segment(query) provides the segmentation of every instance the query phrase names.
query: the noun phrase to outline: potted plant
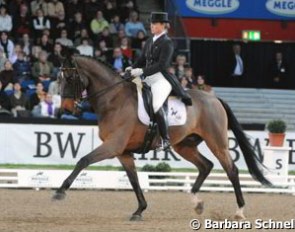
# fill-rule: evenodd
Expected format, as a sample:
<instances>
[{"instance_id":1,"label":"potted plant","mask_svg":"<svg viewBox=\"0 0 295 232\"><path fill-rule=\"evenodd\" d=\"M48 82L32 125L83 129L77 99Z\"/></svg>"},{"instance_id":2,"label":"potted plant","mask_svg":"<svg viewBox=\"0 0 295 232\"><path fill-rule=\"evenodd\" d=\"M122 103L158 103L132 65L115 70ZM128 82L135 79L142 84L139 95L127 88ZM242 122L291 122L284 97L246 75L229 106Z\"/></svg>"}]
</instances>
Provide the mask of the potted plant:
<instances>
[{"instance_id":1,"label":"potted plant","mask_svg":"<svg viewBox=\"0 0 295 232\"><path fill-rule=\"evenodd\" d=\"M285 139L286 123L282 120L271 120L267 125L267 129L269 132L269 142L270 146L276 146L280 147L283 146L284 140Z\"/></svg>"}]
</instances>

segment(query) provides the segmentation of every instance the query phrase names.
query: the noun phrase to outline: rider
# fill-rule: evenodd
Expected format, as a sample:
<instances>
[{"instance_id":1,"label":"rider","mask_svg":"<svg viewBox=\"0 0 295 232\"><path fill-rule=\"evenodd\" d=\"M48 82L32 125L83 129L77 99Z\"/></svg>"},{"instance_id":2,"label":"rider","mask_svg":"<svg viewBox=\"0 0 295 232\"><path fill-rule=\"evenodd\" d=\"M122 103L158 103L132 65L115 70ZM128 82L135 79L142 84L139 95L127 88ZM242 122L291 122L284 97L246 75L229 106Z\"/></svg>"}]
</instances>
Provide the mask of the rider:
<instances>
[{"instance_id":1,"label":"rider","mask_svg":"<svg viewBox=\"0 0 295 232\"><path fill-rule=\"evenodd\" d=\"M151 87L153 97L153 101L152 103L156 121L158 125L163 142L163 150L170 150L170 141L168 133L168 125L166 107L163 106L172 90L178 96L182 98L182 101L188 105L192 104L190 97L182 88L176 77L168 73L167 70L171 63L174 50L173 41L167 36L167 31L169 24L167 12L152 12L150 18L150 28L153 35L146 42L141 55L132 67L128 67L127 70L131 70L131 76L139 76L143 75L145 77L144 82Z\"/></svg>"}]
</instances>

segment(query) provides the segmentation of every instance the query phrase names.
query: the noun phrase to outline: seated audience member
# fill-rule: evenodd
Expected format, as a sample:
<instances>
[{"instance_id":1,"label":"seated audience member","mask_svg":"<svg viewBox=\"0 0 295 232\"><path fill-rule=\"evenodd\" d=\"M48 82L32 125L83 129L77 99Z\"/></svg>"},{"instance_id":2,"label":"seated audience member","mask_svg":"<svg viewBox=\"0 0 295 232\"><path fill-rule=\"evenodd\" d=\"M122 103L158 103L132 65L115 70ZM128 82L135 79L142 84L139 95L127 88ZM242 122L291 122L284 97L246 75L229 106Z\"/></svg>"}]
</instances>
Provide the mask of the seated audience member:
<instances>
[{"instance_id":1,"label":"seated audience member","mask_svg":"<svg viewBox=\"0 0 295 232\"><path fill-rule=\"evenodd\" d=\"M131 65L131 63L129 59L124 54L123 56L121 49L119 47L115 47L113 51L113 56L111 60L109 62L114 68L118 73L123 73L126 68Z\"/></svg>"},{"instance_id":2,"label":"seated audience member","mask_svg":"<svg viewBox=\"0 0 295 232\"><path fill-rule=\"evenodd\" d=\"M60 108L61 107L61 103L60 86L60 82L59 82L56 80L53 81L49 84L48 93L49 94L52 96L53 101L57 108Z\"/></svg>"},{"instance_id":3,"label":"seated audience member","mask_svg":"<svg viewBox=\"0 0 295 232\"><path fill-rule=\"evenodd\" d=\"M36 92L31 95L30 98L30 109L32 109L36 106L42 101L45 99L46 92L44 91L44 87L42 83L43 82L38 82L36 85Z\"/></svg>"},{"instance_id":4,"label":"seated audience member","mask_svg":"<svg viewBox=\"0 0 295 232\"><path fill-rule=\"evenodd\" d=\"M143 40L144 42L147 38L144 32L145 31L139 30L137 33L136 37L132 39L132 48L137 49L141 49L141 44Z\"/></svg>"},{"instance_id":5,"label":"seated audience member","mask_svg":"<svg viewBox=\"0 0 295 232\"><path fill-rule=\"evenodd\" d=\"M95 59L99 61L106 62L107 58L105 54L104 55L100 49L95 49L94 54L94 59Z\"/></svg>"},{"instance_id":6,"label":"seated audience member","mask_svg":"<svg viewBox=\"0 0 295 232\"><path fill-rule=\"evenodd\" d=\"M3 87L1 81L0 82L0 116L6 115L4 116L11 115L10 110L10 100L6 93L2 87Z\"/></svg>"},{"instance_id":7,"label":"seated audience member","mask_svg":"<svg viewBox=\"0 0 295 232\"><path fill-rule=\"evenodd\" d=\"M114 15L109 26L109 30L111 34L119 34L117 33L121 30L124 30L124 24L120 22L120 18L119 15Z\"/></svg>"},{"instance_id":8,"label":"seated audience member","mask_svg":"<svg viewBox=\"0 0 295 232\"><path fill-rule=\"evenodd\" d=\"M23 49L23 51L25 54L25 56L30 56L32 52L32 50L33 44L30 38L28 33L24 33L22 36L22 37L19 42Z\"/></svg>"},{"instance_id":9,"label":"seated audience member","mask_svg":"<svg viewBox=\"0 0 295 232\"><path fill-rule=\"evenodd\" d=\"M66 13L68 19L70 23L74 21L75 21L75 17L77 12L78 12L82 15L81 9L82 10L83 9L84 1L83 2L79 0L67 0L69 1L64 1L65 5ZM73 28L74 28L73 25L70 27Z\"/></svg>"},{"instance_id":10,"label":"seated audience member","mask_svg":"<svg viewBox=\"0 0 295 232\"><path fill-rule=\"evenodd\" d=\"M12 90L13 88L13 83L15 82L16 78L16 74L14 70L13 69L12 63L8 60L4 63L4 70L0 72L0 80L2 83L2 88L5 90Z\"/></svg>"},{"instance_id":11,"label":"seated audience member","mask_svg":"<svg viewBox=\"0 0 295 232\"><path fill-rule=\"evenodd\" d=\"M39 103L38 107L36 107L34 111L33 116L37 117L41 117L56 118L58 109L54 103L51 95L50 94L46 94L45 99Z\"/></svg>"},{"instance_id":12,"label":"seated audience member","mask_svg":"<svg viewBox=\"0 0 295 232\"><path fill-rule=\"evenodd\" d=\"M114 4L109 0L105 0L107 1L104 1L105 6L104 7L104 11L103 9L105 19L109 22L111 22L112 19L117 12L117 10L114 6Z\"/></svg>"},{"instance_id":13,"label":"seated audience member","mask_svg":"<svg viewBox=\"0 0 295 232\"><path fill-rule=\"evenodd\" d=\"M68 33L66 29L62 29L61 31L60 38L56 39L56 42L61 44L62 45L66 47L71 47L73 46L73 42L72 40L68 38Z\"/></svg>"},{"instance_id":14,"label":"seated audience member","mask_svg":"<svg viewBox=\"0 0 295 232\"><path fill-rule=\"evenodd\" d=\"M198 75L196 79L196 83L195 88L206 92L210 94L214 95L214 92L211 86L207 84L206 83L205 76L202 75Z\"/></svg>"},{"instance_id":15,"label":"seated audience member","mask_svg":"<svg viewBox=\"0 0 295 232\"><path fill-rule=\"evenodd\" d=\"M102 31L100 35L98 37L98 41L103 40L106 42L106 46L109 48L112 48L113 46L113 39L111 35L110 36L109 28L107 27L105 27Z\"/></svg>"},{"instance_id":16,"label":"seated audience member","mask_svg":"<svg viewBox=\"0 0 295 232\"><path fill-rule=\"evenodd\" d=\"M10 97L9 95L10 101L11 111L14 117L26 117L30 116L30 112L27 110L29 105L28 99L24 93L23 94L21 90L21 86L17 81L14 85L14 92Z\"/></svg>"},{"instance_id":17,"label":"seated audience member","mask_svg":"<svg viewBox=\"0 0 295 232\"><path fill-rule=\"evenodd\" d=\"M3 69L4 71L4 65L7 60L7 59L3 51L3 48L0 47L0 73Z\"/></svg>"},{"instance_id":18,"label":"seated audience member","mask_svg":"<svg viewBox=\"0 0 295 232\"><path fill-rule=\"evenodd\" d=\"M48 2L48 16L52 18L52 19L56 19L58 18L60 14L65 14L64 6L62 2L58 0L52 0Z\"/></svg>"},{"instance_id":19,"label":"seated audience member","mask_svg":"<svg viewBox=\"0 0 295 232\"><path fill-rule=\"evenodd\" d=\"M184 74L185 68L189 67L186 64L186 56L182 54L178 54L180 55L177 55L176 60L175 69L176 73L175 71L177 77L179 78L183 77L185 73Z\"/></svg>"},{"instance_id":20,"label":"seated audience member","mask_svg":"<svg viewBox=\"0 0 295 232\"><path fill-rule=\"evenodd\" d=\"M33 31L35 35L35 38L40 38L42 35L42 31L46 29L51 29L51 23L49 18L45 16L44 17L44 13L42 9L38 9L37 11L37 15L33 20Z\"/></svg>"},{"instance_id":21,"label":"seated audience member","mask_svg":"<svg viewBox=\"0 0 295 232\"><path fill-rule=\"evenodd\" d=\"M87 38L83 38L82 41L81 45L77 46L77 50L79 51L81 55L84 55L93 57L94 53L94 49L93 46L89 45L88 39Z\"/></svg>"},{"instance_id":22,"label":"seated audience member","mask_svg":"<svg viewBox=\"0 0 295 232\"><path fill-rule=\"evenodd\" d=\"M29 80L31 76L31 66L30 62L26 60L25 55L26 54L22 51L18 53L17 59L13 65L13 68L16 74L16 78L17 82L21 82L20 83L25 80Z\"/></svg>"},{"instance_id":23,"label":"seated audience member","mask_svg":"<svg viewBox=\"0 0 295 232\"><path fill-rule=\"evenodd\" d=\"M26 4L21 4L20 7L20 11L18 15L16 15L16 16L13 21L14 21L14 37L19 38L20 36L21 38L23 34L28 34L30 33L31 27L30 22L31 20L28 7Z\"/></svg>"},{"instance_id":24,"label":"seated audience member","mask_svg":"<svg viewBox=\"0 0 295 232\"><path fill-rule=\"evenodd\" d=\"M283 56L282 52L277 52L275 55L275 59L270 63L269 70L269 77L270 79L269 84L270 82L269 87L273 88L277 88L281 89L289 87L288 86L288 66L286 62L283 58Z\"/></svg>"},{"instance_id":25,"label":"seated audience member","mask_svg":"<svg viewBox=\"0 0 295 232\"><path fill-rule=\"evenodd\" d=\"M3 31L1 32L0 43L0 49L2 49L4 53L6 58L10 60L12 62L13 62L14 54L14 44L9 38L8 40L8 36L7 32Z\"/></svg>"},{"instance_id":26,"label":"seated audience member","mask_svg":"<svg viewBox=\"0 0 295 232\"><path fill-rule=\"evenodd\" d=\"M175 71L176 73L175 68L174 66L170 66L170 68L169 66L167 70L168 72L169 73L173 75L175 75Z\"/></svg>"},{"instance_id":27,"label":"seated audience member","mask_svg":"<svg viewBox=\"0 0 295 232\"><path fill-rule=\"evenodd\" d=\"M135 10L134 1L132 0L129 0L125 1L117 1L118 10L120 14L121 22L123 22L127 21L132 11L133 12Z\"/></svg>"},{"instance_id":28,"label":"seated audience member","mask_svg":"<svg viewBox=\"0 0 295 232\"><path fill-rule=\"evenodd\" d=\"M120 47L123 55L126 55L124 56L128 57L128 59L132 60L133 56L133 52L129 44L129 39L126 37L125 37L121 39Z\"/></svg>"},{"instance_id":29,"label":"seated audience member","mask_svg":"<svg viewBox=\"0 0 295 232\"><path fill-rule=\"evenodd\" d=\"M42 50L40 46L34 45L33 44L31 52L30 61L32 64L38 61L39 60L39 56Z\"/></svg>"},{"instance_id":30,"label":"seated audience member","mask_svg":"<svg viewBox=\"0 0 295 232\"><path fill-rule=\"evenodd\" d=\"M41 51L39 55L39 60L33 64L32 73L32 74L36 81L43 81L50 80L53 74L53 64L47 60L47 54L45 51Z\"/></svg>"},{"instance_id":31,"label":"seated audience member","mask_svg":"<svg viewBox=\"0 0 295 232\"><path fill-rule=\"evenodd\" d=\"M46 16L48 15L48 4L46 0L32 0L30 4L31 12L33 16L37 16L38 14L38 10L41 9L44 13L45 17Z\"/></svg>"},{"instance_id":32,"label":"seated audience member","mask_svg":"<svg viewBox=\"0 0 295 232\"><path fill-rule=\"evenodd\" d=\"M57 75L62 64L62 62L64 58L62 53L63 49L61 44L59 43L55 43L54 46L53 53L51 53L48 57L48 61L52 63L53 65L53 76L57 76Z\"/></svg>"},{"instance_id":33,"label":"seated audience member","mask_svg":"<svg viewBox=\"0 0 295 232\"><path fill-rule=\"evenodd\" d=\"M102 32L104 28L109 27L109 23L105 20L103 16L103 12L100 10L99 9L96 13L96 17L95 18L91 20L90 27L93 34L94 35L97 37Z\"/></svg>"},{"instance_id":34,"label":"seated audience member","mask_svg":"<svg viewBox=\"0 0 295 232\"><path fill-rule=\"evenodd\" d=\"M87 38L88 40L89 45L93 45L93 42L89 35L87 28L83 28L80 32L79 35L76 36L74 40L74 45L75 47L79 46L82 42L82 38Z\"/></svg>"},{"instance_id":35,"label":"seated audience member","mask_svg":"<svg viewBox=\"0 0 295 232\"><path fill-rule=\"evenodd\" d=\"M71 23L69 29L70 30L69 32L72 38L77 38L81 36L81 30L87 28L86 23L84 22L82 13L78 11L74 15L74 19Z\"/></svg>"},{"instance_id":36,"label":"seated audience member","mask_svg":"<svg viewBox=\"0 0 295 232\"><path fill-rule=\"evenodd\" d=\"M131 37L135 38L139 30L143 31L146 35L146 31L144 26L142 22L139 21L138 17L138 13L135 11L134 11L130 13L129 21L125 24L125 32L128 37Z\"/></svg>"},{"instance_id":37,"label":"seated audience member","mask_svg":"<svg viewBox=\"0 0 295 232\"><path fill-rule=\"evenodd\" d=\"M53 45L49 42L49 39L47 35L45 34L43 34L41 38L39 43L38 44L41 48L43 50L47 52L47 53L51 53L53 49Z\"/></svg>"},{"instance_id":38,"label":"seated audience member","mask_svg":"<svg viewBox=\"0 0 295 232\"><path fill-rule=\"evenodd\" d=\"M67 22L66 18L65 13L61 13L63 12L59 13L57 18L54 20L53 21L53 26L55 29L56 30L52 30L52 36L53 38L57 38L59 36L62 29L66 29L67 31Z\"/></svg>"},{"instance_id":39,"label":"seated audience member","mask_svg":"<svg viewBox=\"0 0 295 232\"><path fill-rule=\"evenodd\" d=\"M92 19L96 17L97 11L101 11L104 7L104 1L100 0L85 0L85 3L83 3L83 14L85 17L85 21L87 22L91 22Z\"/></svg>"},{"instance_id":40,"label":"seated audience member","mask_svg":"<svg viewBox=\"0 0 295 232\"><path fill-rule=\"evenodd\" d=\"M112 52L106 45L105 41L103 40L102 39L99 43L99 47L98 48L101 52L103 56L105 56L107 60L110 59L111 55L112 57Z\"/></svg>"},{"instance_id":41,"label":"seated audience member","mask_svg":"<svg viewBox=\"0 0 295 232\"><path fill-rule=\"evenodd\" d=\"M188 82L189 88L193 88L196 83L196 80L193 74L193 69L189 67L187 68L185 68L184 73L184 77L186 77Z\"/></svg>"},{"instance_id":42,"label":"seated audience member","mask_svg":"<svg viewBox=\"0 0 295 232\"><path fill-rule=\"evenodd\" d=\"M186 77L182 77L181 79L180 77L180 81L181 85L185 90L190 89L191 89L187 78Z\"/></svg>"},{"instance_id":43,"label":"seated audience member","mask_svg":"<svg viewBox=\"0 0 295 232\"><path fill-rule=\"evenodd\" d=\"M8 14L6 5L2 4L0 6L0 31L10 32L12 29L13 25L12 21L12 17Z\"/></svg>"}]
</instances>

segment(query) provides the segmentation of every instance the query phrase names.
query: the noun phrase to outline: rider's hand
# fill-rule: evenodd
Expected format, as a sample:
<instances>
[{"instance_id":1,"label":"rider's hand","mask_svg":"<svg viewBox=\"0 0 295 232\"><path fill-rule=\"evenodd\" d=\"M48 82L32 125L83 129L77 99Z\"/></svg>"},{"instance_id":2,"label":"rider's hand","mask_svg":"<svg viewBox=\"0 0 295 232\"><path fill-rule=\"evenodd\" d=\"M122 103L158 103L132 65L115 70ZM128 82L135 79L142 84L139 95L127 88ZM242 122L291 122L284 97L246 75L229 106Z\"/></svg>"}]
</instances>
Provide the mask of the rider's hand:
<instances>
[{"instance_id":1,"label":"rider's hand","mask_svg":"<svg viewBox=\"0 0 295 232\"><path fill-rule=\"evenodd\" d=\"M134 68L136 69L132 69L131 72L131 76L133 76L137 77L142 75L143 73L143 69L139 68Z\"/></svg>"}]
</instances>

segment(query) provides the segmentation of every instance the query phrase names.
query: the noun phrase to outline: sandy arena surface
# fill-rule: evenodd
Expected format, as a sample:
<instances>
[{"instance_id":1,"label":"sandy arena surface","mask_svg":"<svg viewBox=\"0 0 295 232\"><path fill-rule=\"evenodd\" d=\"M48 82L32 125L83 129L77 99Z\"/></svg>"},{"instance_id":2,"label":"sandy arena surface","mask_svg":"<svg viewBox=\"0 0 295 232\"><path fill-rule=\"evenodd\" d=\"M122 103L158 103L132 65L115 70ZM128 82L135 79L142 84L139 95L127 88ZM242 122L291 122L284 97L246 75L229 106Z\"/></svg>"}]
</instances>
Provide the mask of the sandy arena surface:
<instances>
[{"instance_id":1,"label":"sandy arena surface","mask_svg":"<svg viewBox=\"0 0 295 232\"><path fill-rule=\"evenodd\" d=\"M200 196L205 202L205 210L202 216L197 216L194 212L190 194L179 192L152 192L144 193L148 202L148 208L144 214L144 221L138 222L129 222L129 217L136 208L137 204L133 192L129 191L119 191L115 192L103 191L77 191L73 190L69 191L65 200L61 202L51 202L53 191L45 190L38 191L30 190L1 190L0 192L0 232L112 232L123 232L136 231L145 232L150 231L154 232L159 231L182 232L193 231L189 225L190 220L196 218L202 222L206 219L223 220L226 218L232 218L236 208L235 199L233 193L201 193ZM244 194L246 202L245 214L248 220L253 222L256 218L279 220L289 220L295 217L295 196L274 194ZM293 231L291 230L258 230L260 231ZM201 229L198 231L214 231ZM258 231L254 229L246 231ZM213 230L216 231L227 231L225 230Z\"/></svg>"}]
</instances>

